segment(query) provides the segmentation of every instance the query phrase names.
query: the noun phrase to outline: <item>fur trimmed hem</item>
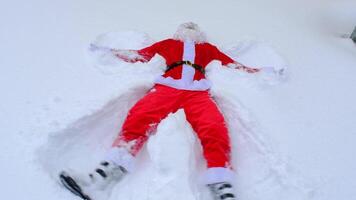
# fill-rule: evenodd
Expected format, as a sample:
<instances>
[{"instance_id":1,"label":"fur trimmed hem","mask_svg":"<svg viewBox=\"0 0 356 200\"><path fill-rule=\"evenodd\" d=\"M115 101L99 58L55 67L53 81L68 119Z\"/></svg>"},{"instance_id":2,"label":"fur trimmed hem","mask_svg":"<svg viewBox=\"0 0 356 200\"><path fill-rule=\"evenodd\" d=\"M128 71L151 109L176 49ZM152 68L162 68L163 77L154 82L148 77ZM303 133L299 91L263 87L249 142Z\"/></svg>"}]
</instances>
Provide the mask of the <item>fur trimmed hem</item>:
<instances>
[{"instance_id":1,"label":"fur trimmed hem","mask_svg":"<svg viewBox=\"0 0 356 200\"><path fill-rule=\"evenodd\" d=\"M203 175L203 183L207 185L216 183L227 182L231 182L234 180L235 176L235 172L228 168L220 167L211 167L213 168L208 168L204 174Z\"/></svg>"},{"instance_id":2,"label":"fur trimmed hem","mask_svg":"<svg viewBox=\"0 0 356 200\"><path fill-rule=\"evenodd\" d=\"M136 158L129 153L125 148L121 147L113 147L107 152L104 158L106 161L110 161L117 165L124 167L128 172L132 172L135 168L135 166Z\"/></svg>"}]
</instances>

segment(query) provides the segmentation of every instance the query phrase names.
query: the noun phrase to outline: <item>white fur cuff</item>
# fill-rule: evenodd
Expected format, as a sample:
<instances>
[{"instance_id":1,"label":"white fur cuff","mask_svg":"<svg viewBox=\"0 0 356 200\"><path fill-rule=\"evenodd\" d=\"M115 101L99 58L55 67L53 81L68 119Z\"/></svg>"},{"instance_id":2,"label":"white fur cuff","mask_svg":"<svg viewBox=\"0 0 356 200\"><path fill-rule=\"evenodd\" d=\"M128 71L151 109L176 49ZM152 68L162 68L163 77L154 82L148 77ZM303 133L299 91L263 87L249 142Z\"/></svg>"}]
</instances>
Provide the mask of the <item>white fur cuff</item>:
<instances>
[{"instance_id":1,"label":"white fur cuff","mask_svg":"<svg viewBox=\"0 0 356 200\"><path fill-rule=\"evenodd\" d=\"M212 168L208 168L204 174L203 175L203 183L206 184L212 184L222 182L231 182L234 180L235 174L231 169L222 167L214 167Z\"/></svg>"},{"instance_id":2,"label":"white fur cuff","mask_svg":"<svg viewBox=\"0 0 356 200\"><path fill-rule=\"evenodd\" d=\"M110 161L125 168L128 172L132 172L134 170L135 166L135 157L130 154L125 148L119 147L113 147L107 152L104 158L106 161Z\"/></svg>"}]
</instances>

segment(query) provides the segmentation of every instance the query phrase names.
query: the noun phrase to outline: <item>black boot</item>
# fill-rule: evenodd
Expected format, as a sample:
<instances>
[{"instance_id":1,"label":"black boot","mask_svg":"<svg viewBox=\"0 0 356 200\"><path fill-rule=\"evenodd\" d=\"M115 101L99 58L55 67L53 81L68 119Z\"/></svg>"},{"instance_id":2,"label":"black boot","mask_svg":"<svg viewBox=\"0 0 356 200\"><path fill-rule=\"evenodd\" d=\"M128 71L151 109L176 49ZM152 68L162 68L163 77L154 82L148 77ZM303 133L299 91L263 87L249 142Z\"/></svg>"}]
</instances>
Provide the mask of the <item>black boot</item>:
<instances>
[{"instance_id":1,"label":"black boot","mask_svg":"<svg viewBox=\"0 0 356 200\"><path fill-rule=\"evenodd\" d=\"M220 182L222 183L209 184L208 186L212 192L215 200L236 200L233 189L231 184L227 182Z\"/></svg>"},{"instance_id":2,"label":"black boot","mask_svg":"<svg viewBox=\"0 0 356 200\"><path fill-rule=\"evenodd\" d=\"M86 200L90 200L92 199L90 194L96 191L101 190L106 190L113 183L117 182L128 172L121 166L119 166L111 162L103 161L94 169L92 173L86 174L77 173L73 171L64 171L60 173L59 177L64 187L70 191L74 194Z\"/></svg>"}]
</instances>

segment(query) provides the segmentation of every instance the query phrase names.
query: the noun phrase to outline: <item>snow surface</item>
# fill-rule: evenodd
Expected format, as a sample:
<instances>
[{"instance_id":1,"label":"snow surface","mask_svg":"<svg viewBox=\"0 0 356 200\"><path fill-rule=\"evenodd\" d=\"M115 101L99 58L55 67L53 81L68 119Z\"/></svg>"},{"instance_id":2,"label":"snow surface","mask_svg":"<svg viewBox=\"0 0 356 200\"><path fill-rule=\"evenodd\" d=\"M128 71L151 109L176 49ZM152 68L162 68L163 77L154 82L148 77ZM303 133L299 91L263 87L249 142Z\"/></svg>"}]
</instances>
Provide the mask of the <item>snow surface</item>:
<instances>
[{"instance_id":1,"label":"snow surface","mask_svg":"<svg viewBox=\"0 0 356 200\"><path fill-rule=\"evenodd\" d=\"M0 90L2 95L0 109L1 141L0 168L2 172L1 195L3 199L78 199L59 186L55 176L57 171L64 167L82 168L87 171L95 164L108 147L119 127L127 110L151 86L154 76L159 75L163 60L157 57L147 64L108 63L100 66L93 64L93 55L88 54L88 45L101 33L135 29L147 33L156 41L171 36L180 22L195 21L205 30L212 43L229 50L236 48L242 51L247 46L258 55L258 61L288 66L287 76L283 80L275 82L262 76L254 76L222 68L215 62L209 66L209 77L214 84L212 92L227 118L233 141L234 157L233 161L237 172L236 183L239 199L353 199L356 195L356 163L353 158L356 138L356 101L354 77L356 64L356 49L351 40L338 38L332 33L319 26L325 1L319 0L312 1L250 0L216 2L212 1L190 1L186 0L171 2L161 0L145 1L109 1L101 2L77 0L50 1L36 0L22 2L16 1L2 2L0 19L1 69ZM190 127L184 119L184 113L180 111L163 120L140 157L140 169L115 186L111 194L98 194L101 199L210 199L205 187L199 184L199 176L204 168L204 162L200 154L199 144ZM259 53L264 47L273 49L288 61L281 63ZM128 39L131 37L146 38L135 30L127 35L127 45L138 45ZM118 38L114 37L106 41L114 45ZM350 19L342 25L351 30ZM253 48L256 43L259 48Z\"/></svg>"}]
</instances>

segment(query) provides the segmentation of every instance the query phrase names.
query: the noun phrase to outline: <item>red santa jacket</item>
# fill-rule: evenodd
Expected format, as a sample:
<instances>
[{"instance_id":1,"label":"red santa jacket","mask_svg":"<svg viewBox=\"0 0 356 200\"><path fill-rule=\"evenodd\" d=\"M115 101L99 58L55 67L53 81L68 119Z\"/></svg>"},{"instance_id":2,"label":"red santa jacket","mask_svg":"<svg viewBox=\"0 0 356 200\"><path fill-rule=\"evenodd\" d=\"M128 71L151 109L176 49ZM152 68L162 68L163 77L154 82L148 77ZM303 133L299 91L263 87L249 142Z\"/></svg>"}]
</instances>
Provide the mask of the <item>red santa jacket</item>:
<instances>
[{"instance_id":1,"label":"red santa jacket","mask_svg":"<svg viewBox=\"0 0 356 200\"><path fill-rule=\"evenodd\" d=\"M167 39L156 43L150 46L137 51L145 60L145 61L149 61L155 54L159 54L165 59L167 66L172 64L178 61L183 61L188 60L195 64L199 65L204 68L213 60L217 60L221 61L224 66L230 63L234 63L234 60L220 51L219 51L217 47L209 43L195 43L191 41L184 42L177 40L171 39ZM166 72L160 77L156 81L156 83L170 86L178 89L197 90L206 90L210 88L210 83L205 79L205 75L199 71L190 66L186 65L181 65Z\"/></svg>"}]
</instances>

